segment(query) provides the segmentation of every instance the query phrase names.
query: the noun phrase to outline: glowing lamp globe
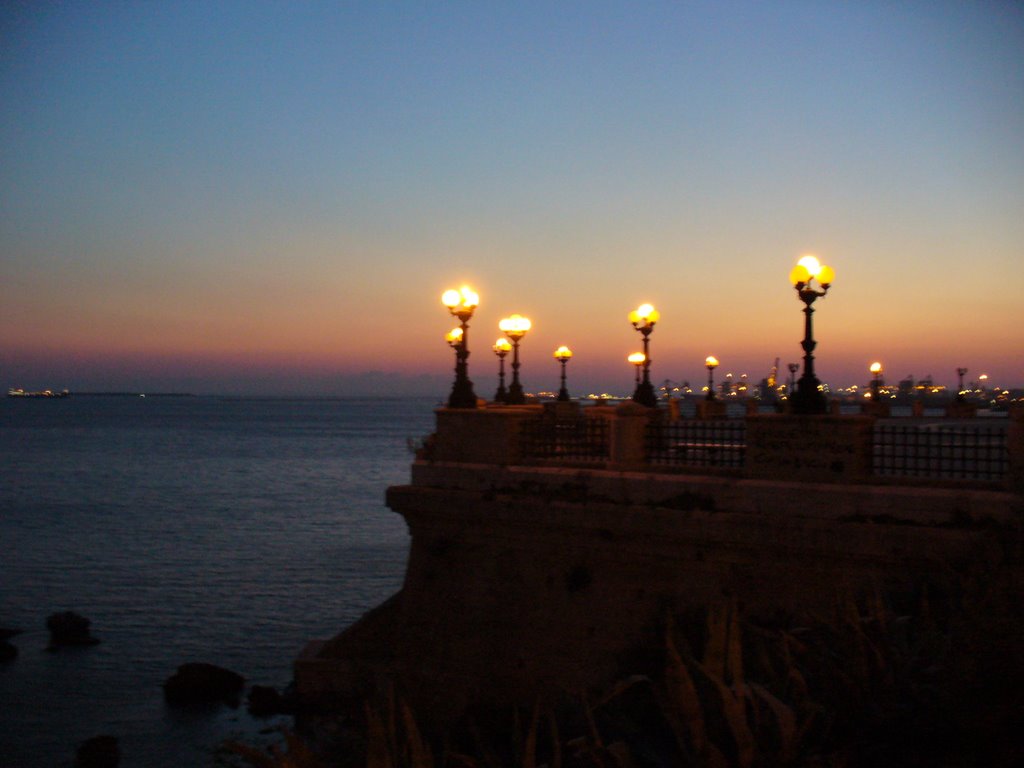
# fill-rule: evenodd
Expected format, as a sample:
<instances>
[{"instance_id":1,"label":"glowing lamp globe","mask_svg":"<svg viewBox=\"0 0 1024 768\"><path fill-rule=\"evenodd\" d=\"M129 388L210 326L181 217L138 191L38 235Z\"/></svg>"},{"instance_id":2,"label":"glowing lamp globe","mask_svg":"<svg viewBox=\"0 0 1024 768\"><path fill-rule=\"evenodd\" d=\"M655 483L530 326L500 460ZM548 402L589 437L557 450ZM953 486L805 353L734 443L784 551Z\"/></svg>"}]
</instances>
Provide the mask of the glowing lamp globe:
<instances>
[{"instance_id":1,"label":"glowing lamp globe","mask_svg":"<svg viewBox=\"0 0 1024 768\"><path fill-rule=\"evenodd\" d=\"M791 271L789 275L790 282L795 286L805 284L810 280L811 276L808 268L798 263Z\"/></svg>"},{"instance_id":2,"label":"glowing lamp globe","mask_svg":"<svg viewBox=\"0 0 1024 768\"><path fill-rule=\"evenodd\" d=\"M463 286L459 289L450 289L445 291L442 295L442 303L452 311L455 312L460 309L472 311L479 303L479 297L477 293L467 286Z\"/></svg>"},{"instance_id":3,"label":"glowing lamp globe","mask_svg":"<svg viewBox=\"0 0 1024 768\"><path fill-rule=\"evenodd\" d=\"M660 320L660 314L650 303L645 303L629 313L629 321L635 325L641 325L652 326Z\"/></svg>"},{"instance_id":4,"label":"glowing lamp globe","mask_svg":"<svg viewBox=\"0 0 1024 768\"><path fill-rule=\"evenodd\" d=\"M566 346L564 345L557 348L554 352L554 357L559 360L567 360L571 358L573 354L571 350Z\"/></svg>"},{"instance_id":5,"label":"glowing lamp globe","mask_svg":"<svg viewBox=\"0 0 1024 768\"><path fill-rule=\"evenodd\" d=\"M798 265L802 266L807 270L811 277L816 277L821 268L820 260L815 255L808 254L801 257L798 261Z\"/></svg>"},{"instance_id":6,"label":"glowing lamp globe","mask_svg":"<svg viewBox=\"0 0 1024 768\"><path fill-rule=\"evenodd\" d=\"M510 338L514 340L520 339L529 331L532 326L531 321L527 318L517 314L514 314L499 321L499 329L503 332Z\"/></svg>"}]
</instances>

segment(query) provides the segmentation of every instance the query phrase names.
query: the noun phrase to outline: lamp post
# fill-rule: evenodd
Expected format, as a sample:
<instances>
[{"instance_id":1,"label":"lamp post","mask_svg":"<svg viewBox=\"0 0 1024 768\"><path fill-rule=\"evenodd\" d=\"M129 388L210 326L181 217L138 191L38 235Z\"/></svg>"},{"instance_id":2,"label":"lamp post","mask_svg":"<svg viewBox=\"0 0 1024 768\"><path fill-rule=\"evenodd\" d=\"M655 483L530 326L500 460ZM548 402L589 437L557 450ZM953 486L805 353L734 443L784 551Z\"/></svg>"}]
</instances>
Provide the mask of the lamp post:
<instances>
[{"instance_id":1,"label":"lamp post","mask_svg":"<svg viewBox=\"0 0 1024 768\"><path fill-rule=\"evenodd\" d=\"M641 369L647 357L641 352L635 352L627 356L627 361L635 366L635 390L639 389L641 378Z\"/></svg>"},{"instance_id":2,"label":"lamp post","mask_svg":"<svg viewBox=\"0 0 1024 768\"><path fill-rule=\"evenodd\" d=\"M493 350L499 360L499 385L494 397L495 402L504 403L507 398L507 393L504 382L505 378L504 359L512 347L508 340L504 338L499 338L493 346Z\"/></svg>"},{"instance_id":3,"label":"lamp post","mask_svg":"<svg viewBox=\"0 0 1024 768\"><path fill-rule=\"evenodd\" d=\"M656 407L657 400L649 374L650 368L649 337L655 325L660 318L660 314L650 303L646 303L629 313L629 320L635 329L641 333L643 341L643 352L644 356L642 378L635 391L632 399L640 404L650 407Z\"/></svg>"},{"instance_id":4,"label":"lamp post","mask_svg":"<svg viewBox=\"0 0 1024 768\"><path fill-rule=\"evenodd\" d=\"M791 363L787 366L790 373L790 377L787 390L787 397L791 397L795 391L796 373L799 368L799 364L795 363Z\"/></svg>"},{"instance_id":5,"label":"lamp post","mask_svg":"<svg viewBox=\"0 0 1024 768\"><path fill-rule=\"evenodd\" d=\"M814 372L814 360L813 351L816 345L812 328L813 302L827 293L834 279L834 269L821 264L817 258L809 254L800 259L789 275L790 280L804 304L805 322L804 338L801 345L804 351L804 369L799 381L797 390L793 398L793 412L800 414L824 414L827 410L827 401L820 389L820 383ZM816 279L821 290L814 289L813 284Z\"/></svg>"},{"instance_id":6,"label":"lamp post","mask_svg":"<svg viewBox=\"0 0 1024 768\"><path fill-rule=\"evenodd\" d=\"M573 353L568 347L563 345L557 348L553 354L555 358L561 365L561 384L557 399L559 401L569 401L570 399L566 384L566 366Z\"/></svg>"},{"instance_id":7,"label":"lamp post","mask_svg":"<svg viewBox=\"0 0 1024 768\"><path fill-rule=\"evenodd\" d=\"M719 365L719 361L713 356L708 356L705 361L705 364L709 372L708 385L708 390L706 396L706 400L711 401L715 401L713 374L714 369Z\"/></svg>"},{"instance_id":8,"label":"lamp post","mask_svg":"<svg viewBox=\"0 0 1024 768\"><path fill-rule=\"evenodd\" d=\"M463 336L463 332L460 327L456 327L445 334L445 339L448 344L455 352L456 368L458 367L459 359L459 353Z\"/></svg>"},{"instance_id":9,"label":"lamp post","mask_svg":"<svg viewBox=\"0 0 1024 768\"><path fill-rule=\"evenodd\" d=\"M512 369L512 381L509 387L505 403L515 405L524 404L525 400L522 386L519 380L519 342L531 328L530 320L517 314L514 314L499 321L499 329L511 340L513 356Z\"/></svg>"},{"instance_id":10,"label":"lamp post","mask_svg":"<svg viewBox=\"0 0 1024 768\"><path fill-rule=\"evenodd\" d=\"M871 401L877 403L879 399L880 379L883 368L882 364L879 362L875 362L870 365L869 370L873 376L871 383Z\"/></svg>"},{"instance_id":11,"label":"lamp post","mask_svg":"<svg viewBox=\"0 0 1024 768\"><path fill-rule=\"evenodd\" d=\"M456 350L455 378L448 402L448 408L477 408L477 402L472 383L468 376L468 322L479 303L479 295L467 286L456 289L449 289L442 294L442 302L460 322L460 337L454 346Z\"/></svg>"},{"instance_id":12,"label":"lamp post","mask_svg":"<svg viewBox=\"0 0 1024 768\"><path fill-rule=\"evenodd\" d=\"M960 402L964 402L966 398L965 397L963 382L964 375L969 371L966 367L957 367L958 381L958 393L955 399Z\"/></svg>"}]
</instances>

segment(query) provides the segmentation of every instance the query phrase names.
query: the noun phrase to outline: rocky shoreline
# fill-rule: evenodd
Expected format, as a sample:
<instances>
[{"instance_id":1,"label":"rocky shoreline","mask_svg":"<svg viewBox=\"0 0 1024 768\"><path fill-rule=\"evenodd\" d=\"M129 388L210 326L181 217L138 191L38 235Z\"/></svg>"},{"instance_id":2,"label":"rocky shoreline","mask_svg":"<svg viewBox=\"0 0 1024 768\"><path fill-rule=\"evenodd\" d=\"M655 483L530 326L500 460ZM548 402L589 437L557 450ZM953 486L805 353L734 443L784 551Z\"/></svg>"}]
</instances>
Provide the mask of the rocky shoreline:
<instances>
[{"instance_id":1,"label":"rocky shoreline","mask_svg":"<svg viewBox=\"0 0 1024 768\"><path fill-rule=\"evenodd\" d=\"M206 662L185 662L162 683L163 698L168 706L177 709L202 711L223 706L234 708L241 706L246 689L246 679L234 671ZM59 653L76 648L85 649L99 645L102 640L92 634L90 619L74 611L67 610L48 615L45 623L48 633L48 642L41 650L47 653ZM91 737L76 745L74 768L119 768L122 754L118 735L103 733ZM273 687L255 684L250 686L245 700L248 713L255 719L294 714L294 699L289 691L280 692ZM16 664L21 649L10 640L24 633L24 629L0 626L0 664Z\"/></svg>"}]
</instances>

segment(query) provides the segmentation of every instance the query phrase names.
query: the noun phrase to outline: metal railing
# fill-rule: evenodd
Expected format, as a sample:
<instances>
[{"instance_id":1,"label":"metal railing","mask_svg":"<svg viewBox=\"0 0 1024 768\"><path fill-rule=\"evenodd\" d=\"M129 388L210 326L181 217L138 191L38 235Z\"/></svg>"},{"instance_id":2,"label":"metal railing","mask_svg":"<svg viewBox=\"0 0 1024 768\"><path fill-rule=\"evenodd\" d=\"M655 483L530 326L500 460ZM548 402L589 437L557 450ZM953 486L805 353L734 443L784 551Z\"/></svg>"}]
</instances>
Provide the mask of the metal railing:
<instances>
[{"instance_id":1,"label":"metal railing","mask_svg":"<svg viewBox=\"0 0 1024 768\"><path fill-rule=\"evenodd\" d=\"M570 463L605 462L610 458L610 424L606 418L590 418L580 415L570 419L541 416L523 423L520 438L520 453L524 459L558 461Z\"/></svg>"},{"instance_id":2,"label":"metal railing","mask_svg":"<svg viewBox=\"0 0 1024 768\"><path fill-rule=\"evenodd\" d=\"M1002 481L1008 473L1009 462L1006 428L996 424L953 424L939 423L912 425L879 423L874 426L872 441L873 475L963 480Z\"/></svg>"},{"instance_id":3,"label":"metal railing","mask_svg":"<svg viewBox=\"0 0 1024 768\"><path fill-rule=\"evenodd\" d=\"M674 422L652 423L647 426L645 437L647 459L650 464L661 466L721 467L738 469L743 467L746 445L746 424L742 420L680 420Z\"/></svg>"},{"instance_id":4,"label":"metal railing","mask_svg":"<svg viewBox=\"0 0 1024 768\"><path fill-rule=\"evenodd\" d=\"M912 423L907 419L877 421L870 435L871 476L881 478L902 478L922 480L947 480L998 483L1008 479L1009 459L1006 423L993 423L936 421ZM744 469L747 446L746 420L737 419L684 419L673 421L657 419L647 424L643 432L645 462L653 470L669 471L688 468L712 468L740 471ZM604 464L610 462L615 419L580 414L570 417L543 414L523 422L519 438L519 454L524 461L558 464Z\"/></svg>"}]
</instances>

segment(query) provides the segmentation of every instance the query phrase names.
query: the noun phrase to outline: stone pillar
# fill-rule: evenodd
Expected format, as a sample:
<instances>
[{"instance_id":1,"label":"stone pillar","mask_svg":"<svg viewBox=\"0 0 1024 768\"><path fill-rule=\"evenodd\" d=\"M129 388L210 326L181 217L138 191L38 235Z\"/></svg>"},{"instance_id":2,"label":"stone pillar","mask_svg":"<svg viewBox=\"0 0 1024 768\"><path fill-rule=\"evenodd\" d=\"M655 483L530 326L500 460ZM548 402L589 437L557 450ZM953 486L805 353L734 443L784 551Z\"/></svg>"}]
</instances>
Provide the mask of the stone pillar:
<instances>
[{"instance_id":1,"label":"stone pillar","mask_svg":"<svg viewBox=\"0 0 1024 768\"><path fill-rule=\"evenodd\" d=\"M977 409L974 403L954 399L946 407L946 416L953 418L975 418Z\"/></svg>"},{"instance_id":2,"label":"stone pillar","mask_svg":"<svg viewBox=\"0 0 1024 768\"><path fill-rule=\"evenodd\" d=\"M680 420L680 413L679 400L674 398L668 398L668 421L673 422Z\"/></svg>"},{"instance_id":3,"label":"stone pillar","mask_svg":"<svg viewBox=\"0 0 1024 768\"><path fill-rule=\"evenodd\" d=\"M457 409L441 408L436 411L436 430L429 460L448 462L458 462L501 465L513 465L519 463L519 436L523 420L537 418L542 412L541 406L505 406L480 409Z\"/></svg>"},{"instance_id":4,"label":"stone pillar","mask_svg":"<svg viewBox=\"0 0 1024 768\"><path fill-rule=\"evenodd\" d=\"M726 418L726 404L724 400L718 399L712 400L702 399L697 402L697 419L722 419Z\"/></svg>"},{"instance_id":5,"label":"stone pillar","mask_svg":"<svg viewBox=\"0 0 1024 768\"><path fill-rule=\"evenodd\" d=\"M574 400L566 401L556 401L548 401L542 404L542 408L546 417L561 421L573 420L578 418L581 406L579 402Z\"/></svg>"},{"instance_id":6,"label":"stone pillar","mask_svg":"<svg viewBox=\"0 0 1024 768\"><path fill-rule=\"evenodd\" d=\"M889 403L885 400L875 400L871 399L864 402L862 410L863 413L879 418L887 418L889 415Z\"/></svg>"},{"instance_id":7,"label":"stone pillar","mask_svg":"<svg viewBox=\"0 0 1024 768\"><path fill-rule=\"evenodd\" d=\"M1018 493L1024 495L1024 404L1016 403L1010 406L1009 415L1009 423L1007 429L1007 445L1009 465L1007 484L1009 489Z\"/></svg>"},{"instance_id":8,"label":"stone pillar","mask_svg":"<svg viewBox=\"0 0 1024 768\"><path fill-rule=\"evenodd\" d=\"M626 401L615 408L615 418L611 421L610 455L609 470L629 471L642 469L646 464L645 434L647 425L653 417L657 416L657 410L631 401Z\"/></svg>"}]
</instances>

